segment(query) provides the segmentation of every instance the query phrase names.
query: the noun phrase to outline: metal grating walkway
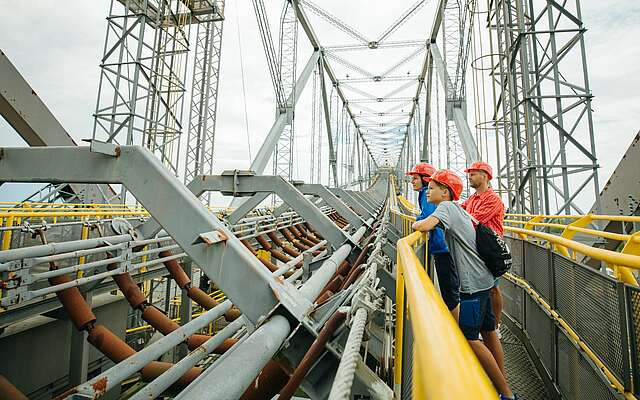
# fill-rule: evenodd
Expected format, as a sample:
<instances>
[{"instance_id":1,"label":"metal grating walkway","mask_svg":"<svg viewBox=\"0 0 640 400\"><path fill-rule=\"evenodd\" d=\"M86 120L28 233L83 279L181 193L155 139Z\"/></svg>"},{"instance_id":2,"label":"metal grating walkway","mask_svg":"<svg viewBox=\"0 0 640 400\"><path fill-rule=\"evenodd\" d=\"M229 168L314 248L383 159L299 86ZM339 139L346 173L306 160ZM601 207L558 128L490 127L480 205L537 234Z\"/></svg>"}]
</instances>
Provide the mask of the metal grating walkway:
<instances>
[{"instance_id":1,"label":"metal grating walkway","mask_svg":"<svg viewBox=\"0 0 640 400\"><path fill-rule=\"evenodd\" d=\"M528 400L541 400L550 399L551 397L546 388L542 379L534 366L532 361L529 356L523 343L519 340L517 336L510 331L505 324L501 324L500 329L502 336L501 341L504 349L505 357L505 367L507 374L508 382L512 389L520 398Z\"/></svg>"}]
</instances>

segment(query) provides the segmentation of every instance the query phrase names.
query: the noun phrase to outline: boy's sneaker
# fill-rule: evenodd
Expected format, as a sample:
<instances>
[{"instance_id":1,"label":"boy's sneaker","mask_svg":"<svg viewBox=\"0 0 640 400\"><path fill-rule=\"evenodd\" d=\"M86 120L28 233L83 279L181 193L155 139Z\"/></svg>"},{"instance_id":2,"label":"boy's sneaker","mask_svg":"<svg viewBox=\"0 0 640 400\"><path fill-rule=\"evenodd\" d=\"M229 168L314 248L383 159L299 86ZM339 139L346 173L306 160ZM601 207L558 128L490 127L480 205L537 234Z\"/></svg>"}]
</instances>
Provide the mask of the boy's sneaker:
<instances>
[{"instance_id":1,"label":"boy's sneaker","mask_svg":"<svg viewBox=\"0 0 640 400\"><path fill-rule=\"evenodd\" d=\"M501 394L499 396L499 400L523 400L517 395L515 393L513 397L507 397Z\"/></svg>"}]
</instances>

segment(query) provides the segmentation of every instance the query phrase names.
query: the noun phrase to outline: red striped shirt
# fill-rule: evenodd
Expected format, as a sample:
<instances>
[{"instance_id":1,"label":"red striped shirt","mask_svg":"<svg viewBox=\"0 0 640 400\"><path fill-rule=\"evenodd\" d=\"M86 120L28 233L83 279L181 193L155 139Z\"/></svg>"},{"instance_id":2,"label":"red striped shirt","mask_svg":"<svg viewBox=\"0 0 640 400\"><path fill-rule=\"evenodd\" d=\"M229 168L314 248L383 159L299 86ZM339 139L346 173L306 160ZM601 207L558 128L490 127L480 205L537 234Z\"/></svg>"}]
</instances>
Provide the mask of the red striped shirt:
<instances>
[{"instance_id":1,"label":"red striped shirt","mask_svg":"<svg viewBox=\"0 0 640 400\"><path fill-rule=\"evenodd\" d=\"M489 187L485 192L481 193L476 192L467 199L462 205L462 207L481 223L487 226L503 237L504 233L503 220L504 219L505 209L504 205L500 197Z\"/></svg>"}]
</instances>

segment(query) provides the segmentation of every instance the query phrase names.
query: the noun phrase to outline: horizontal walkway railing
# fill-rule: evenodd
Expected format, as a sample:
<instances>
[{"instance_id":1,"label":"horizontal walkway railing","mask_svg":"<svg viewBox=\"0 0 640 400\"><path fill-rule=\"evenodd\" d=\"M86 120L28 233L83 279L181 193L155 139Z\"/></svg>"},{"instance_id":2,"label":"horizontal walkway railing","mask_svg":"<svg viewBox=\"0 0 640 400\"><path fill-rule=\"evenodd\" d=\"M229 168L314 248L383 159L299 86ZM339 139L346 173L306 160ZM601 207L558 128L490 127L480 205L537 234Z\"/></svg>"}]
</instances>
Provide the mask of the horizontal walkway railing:
<instances>
[{"instance_id":1,"label":"horizontal walkway railing","mask_svg":"<svg viewBox=\"0 0 640 400\"><path fill-rule=\"evenodd\" d=\"M501 286L505 299L505 313L525 334L548 376L565 399L636 399L640 394L640 292L634 272L640 268L639 233L619 234L586 228L593 220L640 222L640 217L595 216L525 216L512 214L507 216L506 224L519 226L505 226L514 261L512 271L504 276ZM418 233L410 234L413 209L400 195L395 212L391 213L392 222L403 235L410 235L398 242L398 270L403 267L400 255L401 242L405 243L404 252L422 236ZM598 249L572 239L576 233L623 241L620 251ZM577 253L605 263L615 272L614 278L577 261ZM541 222L546 218L566 218L570 223ZM531 217L524 221L516 221L514 217ZM544 228L550 232L535 231L535 227ZM406 325L407 321L398 315L398 320ZM406 272L399 275L401 279L407 280ZM405 381L396 377L396 383ZM406 369L407 362L400 365Z\"/></svg>"},{"instance_id":2,"label":"horizontal walkway railing","mask_svg":"<svg viewBox=\"0 0 640 400\"><path fill-rule=\"evenodd\" d=\"M640 256L640 231L628 233L618 233L589 228L595 221L616 222L634 224L640 223L640 216L598 215L593 214L581 215L547 215L507 214L505 220L505 229L517 235L523 239L541 239L550 243L555 251L565 256L577 260L576 254L580 253L589 257L605 262L613 271L616 278L626 283L638 286L638 282L632 270L637 269L637 258L619 257L612 253L635 256ZM579 234L594 238L605 239L621 242L622 246L618 251L609 251L597 248L570 240Z\"/></svg>"}]
</instances>

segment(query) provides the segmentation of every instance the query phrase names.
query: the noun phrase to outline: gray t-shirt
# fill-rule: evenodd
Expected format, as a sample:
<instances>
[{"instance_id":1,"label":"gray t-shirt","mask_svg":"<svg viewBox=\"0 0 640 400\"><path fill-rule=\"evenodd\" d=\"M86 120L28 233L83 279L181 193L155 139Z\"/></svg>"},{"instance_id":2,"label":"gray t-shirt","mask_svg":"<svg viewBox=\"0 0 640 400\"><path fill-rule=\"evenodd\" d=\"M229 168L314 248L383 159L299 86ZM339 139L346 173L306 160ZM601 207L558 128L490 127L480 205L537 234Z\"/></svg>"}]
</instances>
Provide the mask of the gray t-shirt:
<instances>
[{"instance_id":1,"label":"gray t-shirt","mask_svg":"<svg viewBox=\"0 0 640 400\"><path fill-rule=\"evenodd\" d=\"M445 231L445 239L449 248L454 261L457 267L460 281L460 293L470 294L489 289L493 287L494 283L494 278L477 252L476 247L476 233L472 221L471 216L456 203L449 201L444 201L438 205L432 216L438 218Z\"/></svg>"}]
</instances>

